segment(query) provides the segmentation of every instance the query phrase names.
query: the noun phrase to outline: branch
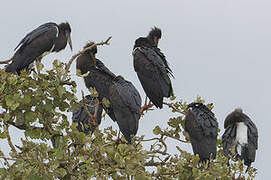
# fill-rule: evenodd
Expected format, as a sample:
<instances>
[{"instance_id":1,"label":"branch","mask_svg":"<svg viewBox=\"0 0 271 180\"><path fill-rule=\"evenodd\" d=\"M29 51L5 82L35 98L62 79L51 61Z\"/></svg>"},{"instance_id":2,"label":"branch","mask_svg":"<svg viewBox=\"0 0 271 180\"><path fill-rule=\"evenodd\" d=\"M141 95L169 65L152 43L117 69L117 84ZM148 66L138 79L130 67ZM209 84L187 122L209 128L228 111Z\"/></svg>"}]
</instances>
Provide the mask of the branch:
<instances>
[{"instance_id":1,"label":"branch","mask_svg":"<svg viewBox=\"0 0 271 180\"><path fill-rule=\"evenodd\" d=\"M72 57L66 65L64 79L63 77L64 80L66 78L65 75L67 76L68 73L71 65L74 60L80 55L86 52L86 51L91 49L96 46L105 45L109 45L109 42L112 37L111 36L105 41L103 41L99 43L95 43L89 47L85 48L81 51L80 51L76 54L72 56Z\"/></svg>"},{"instance_id":2,"label":"branch","mask_svg":"<svg viewBox=\"0 0 271 180\"><path fill-rule=\"evenodd\" d=\"M140 115L143 116L144 115L144 111L146 111L146 112L154 109L150 109L155 105L151 104L148 104L150 105L145 105L142 107L141 107L140 111Z\"/></svg>"},{"instance_id":3,"label":"branch","mask_svg":"<svg viewBox=\"0 0 271 180\"><path fill-rule=\"evenodd\" d=\"M139 141L143 142L151 141L158 140L159 141L161 139L157 138L153 138L149 139L145 139L144 141L144 139Z\"/></svg>"},{"instance_id":4,"label":"branch","mask_svg":"<svg viewBox=\"0 0 271 180\"><path fill-rule=\"evenodd\" d=\"M7 124L5 124L6 128L5 129L7 137L8 143L12 151L15 153L17 152L13 144L12 143L9 132L8 127L9 129L9 125Z\"/></svg>"},{"instance_id":5,"label":"branch","mask_svg":"<svg viewBox=\"0 0 271 180\"><path fill-rule=\"evenodd\" d=\"M67 85L71 86L76 87L76 82L75 81L69 82L69 80L65 81L60 81L60 85Z\"/></svg>"},{"instance_id":6,"label":"branch","mask_svg":"<svg viewBox=\"0 0 271 180\"><path fill-rule=\"evenodd\" d=\"M183 143L189 143L191 142L187 141L174 137L174 136L164 132L165 133L160 134L166 136L170 138L174 139Z\"/></svg>"},{"instance_id":7,"label":"branch","mask_svg":"<svg viewBox=\"0 0 271 180\"><path fill-rule=\"evenodd\" d=\"M19 159L13 158L9 158L4 156L0 156L0 159L4 159L6 162L6 160L17 161Z\"/></svg>"},{"instance_id":8,"label":"branch","mask_svg":"<svg viewBox=\"0 0 271 180\"><path fill-rule=\"evenodd\" d=\"M160 166L165 165L166 165L166 161L168 161L168 160L171 156L172 155L168 155L164 160L161 160L161 162L156 162L152 160L151 160L145 163L144 166L156 166L156 167L160 165Z\"/></svg>"},{"instance_id":9,"label":"branch","mask_svg":"<svg viewBox=\"0 0 271 180\"><path fill-rule=\"evenodd\" d=\"M184 115L186 115L185 111L181 111L183 110L178 109L175 107L174 106L172 103L168 103L164 102L162 103L164 104L171 108L175 111L180 113Z\"/></svg>"},{"instance_id":10,"label":"branch","mask_svg":"<svg viewBox=\"0 0 271 180\"><path fill-rule=\"evenodd\" d=\"M2 61L0 61L0 64L8 64L9 62L13 60L14 56L13 55L10 59Z\"/></svg>"},{"instance_id":11,"label":"branch","mask_svg":"<svg viewBox=\"0 0 271 180\"><path fill-rule=\"evenodd\" d=\"M16 125L16 123L12 121L7 121L8 124L13 126L21 130L26 130L27 126L25 124L21 125Z\"/></svg>"}]
</instances>

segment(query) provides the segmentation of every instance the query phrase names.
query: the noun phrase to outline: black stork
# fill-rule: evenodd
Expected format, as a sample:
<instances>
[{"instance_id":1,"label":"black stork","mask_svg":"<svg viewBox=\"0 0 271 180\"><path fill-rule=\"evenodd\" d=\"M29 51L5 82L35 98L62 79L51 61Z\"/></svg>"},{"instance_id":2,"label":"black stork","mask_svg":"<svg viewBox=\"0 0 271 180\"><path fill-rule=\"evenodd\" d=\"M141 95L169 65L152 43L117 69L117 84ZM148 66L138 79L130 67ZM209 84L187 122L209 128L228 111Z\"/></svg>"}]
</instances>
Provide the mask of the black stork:
<instances>
[{"instance_id":1,"label":"black stork","mask_svg":"<svg viewBox=\"0 0 271 180\"><path fill-rule=\"evenodd\" d=\"M218 123L216 119L214 114L208 107L201 103L192 103L188 105L188 111L186 116L185 117L185 131L187 131L189 135L192 146L192 147L194 154L198 154L200 158L200 162L205 162L207 161L211 158L215 159L216 157L216 146L218 131Z\"/></svg>"},{"instance_id":2,"label":"black stork","mask_svg":"<svg viewBox=\"0 0 271 180\"><path fill-rule=\"evenodd\" d=\"M172 71L169 66L165 56L157 46L162 35L161 30L155 26L149 33L147 37L141 37L135 40L135 44L133 50L133 58L134 68L137 74L143 88L147 96L150 100L149 105L145 100L145 106L150 106L152 102L156 107L163 108L163 97L169 97L173 95L173 91L171 81L169 76L173 76Z\"/></svg>"},{"instance_id":3,"label":"black stork","mask_svg":"<svg viewBox=\"0 0 271 180\"><path fill-rule=\"evenodd\" d=\"M52 22L50 22L41 25L29 33L23 38L15 49L16 51L12 59L12 63L6 67L6 72L11 72L19 74L21 70L28 70L30 64L32 64L35 60L40 61L42 57L52 52L58 52L66 47L68 41L70 47L72 51L71 30L69 23L62 23L58 25Z\"/></svg>"},{"instance_id":4,"label":"black stork","mask_svg":"<svg viewBox=\"0 0 271 180\"><path fill-rule=\"evenodd\" d=\"M86 135L90 133L94 132L95 128L92 123L96 123L98 126L101 122L101 120L103 108L102 105L96 97L92 97L91 95L87 95L86 97L85 95L85 101L87 108L93 119L91 119L88 115L83 104L83 100L79 101L80 107L73 111L73 113L72 118L73 122L78 124L77 128L80 132L84 132ZM96 122L90 122L94 120Z\"/></svg>"},{"instance_id":5,"label":"black stork","mask_svg":"<svg viewBox=\"0 0 271 180\"><path fill-rule=\"evenodd\" d=\"M227 116L224 122L224 125L225 131L222 137L223 149L226 156L232 155L232 150L231 152L232 146L237 158L243 160L245 165L247 166L247 171L251 165L251 163L255 161L256 151L258 148L258 131L256 126L252 121L247 115L243 113L242 109L238 108Z\"/></svg>"},{"instance_id":6,"label":"black stork","mask_svg":"<svg viewBox=\"0 0 271 180\"><path fill-rule=\"evenodd\" d=\"M128 142L131 143L131 137L137 133L140 114L141 98L139 93L132 83L126 80L122 76L117 76L113 73L98 59L97 60L95 56L97 52L97 47L88 50L78 57L76 61L77 62L76 67L82 74L88 73L88 75L84 78L85 84L87 88L94 87L98 92L100 102L104 98L108 99L110 103L110 107L104 107L111 119L117 123L122 133ZM84 47L90 47L94 42L90 42Z\"/></svg>"}]
</instances>

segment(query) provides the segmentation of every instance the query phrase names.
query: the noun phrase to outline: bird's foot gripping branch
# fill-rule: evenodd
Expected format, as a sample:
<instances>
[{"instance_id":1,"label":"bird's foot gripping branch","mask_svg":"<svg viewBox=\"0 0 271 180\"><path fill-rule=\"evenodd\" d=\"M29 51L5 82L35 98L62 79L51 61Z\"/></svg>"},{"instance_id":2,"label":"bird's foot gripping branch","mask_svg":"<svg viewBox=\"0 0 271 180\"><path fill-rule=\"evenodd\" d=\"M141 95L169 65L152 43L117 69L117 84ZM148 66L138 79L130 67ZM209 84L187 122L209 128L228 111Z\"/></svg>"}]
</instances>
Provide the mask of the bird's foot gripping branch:
<instances>
[{"instance_id":1,"label":"bird's foot gripping branch","mask_svg":"<svg viewBox=\"0 0 271 180\"><path fill-rule=\"evenodd\" d=\"M92 134L86 135L76 129L77 124L72 124L69 113L80 106L76 97L76 84L69 75L69 68L75 56L67 66L59 61L54 61L52 70L30 76L24 72L19 76L0 71L0 104L1 108L0 121L0 136L1 140L0 153L0 179L89 179L93 178L102 179L204 179L233 179L244 176L245 167L241 161L229 161L223 154L221 139L217 140L217 158L206 163L199 163L200 158L184 150L185 146L190 143L190 139L184 128L184 116L188 113L187 103L180 100L163 104L172 110L171 118L163 120L169 125L164 129L158 126L153 129L153 134L148 133L148 139L143 136L133 138L131 144L126 143L124 138L116 142L118 132L110 127L103 129L96 129ZM255 168L250 168L246 178L253 178L257 172ZM20 138L15 132L20 129L23 134ZM139 126L144 124L145 119L141 119ZM204 102L199 97L195 102Z\"/></svg>"}]
</instances>

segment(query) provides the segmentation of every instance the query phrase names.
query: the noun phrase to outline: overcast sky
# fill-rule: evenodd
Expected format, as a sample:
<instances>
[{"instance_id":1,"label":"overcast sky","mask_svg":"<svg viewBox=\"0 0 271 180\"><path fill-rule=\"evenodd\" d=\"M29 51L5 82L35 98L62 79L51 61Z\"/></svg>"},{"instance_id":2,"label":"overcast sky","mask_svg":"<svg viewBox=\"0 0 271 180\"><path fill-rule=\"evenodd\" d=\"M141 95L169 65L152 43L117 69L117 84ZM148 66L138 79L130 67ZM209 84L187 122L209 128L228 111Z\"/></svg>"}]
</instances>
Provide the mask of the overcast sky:
<instances>
[{"instance_id":1,"label":"overcast sky","mask_svg":"<svg viewBox=\"0 0 271 180\"><path fill-rule=\"evenodd\" d=\"M269 137L271 114L269 109L271 105L271 88L270 81L271 53L270 49L271 43L271 21L270 0L171 0L167 1L151 0L139 0L135 1L121 0L78 1L58 0L35 1L37 0L19 1L10 0L1 2L0 13L0 21L1 25L0 32L0 59L9 59L14 54L13 50L19 42L27 33L43 23L51 21L58 23L68 21L72 27L73 53L67 48L60 53L49 55L43 59L46 69L50 68L53 60L57 58L66 62L72 55L80 50L88 40L101 41L113 36L110 46L99 47L98 56L115 74L121 74L128 80L132 81L140 92L141 96L146 97L133 69L132 55L131 54L133 45L136 38L147 35L151 27L156 26L161 28L163 35L159 46L165 54L176 77L173 81L174 90L177 97L189 102L193 101L198 95L202 96L206 101L214 103L214 111L222 131L219 136L224 132L223 123L225 116L237 107L242 107L255 123L259 132L259 149L256 156L256 162L252 165L259 169L257 179L267 179L271 176L268 174L271 148ZM151 135L151 130L156 124L166 128L168 117L174 115L166 109L151 111L140 121L138 135ZM81 78L73 76L78 84L78 94L79 100L81 88L87 93ZM102 123L102 127L117 126L107 117ZM18 136L14 135L13 140L18 142ZM73 74L75 74L75 63L73 65ZM186 150L192 151L190 144ZM4 144L0 144L1 151ZM13 130L14 134L20 132Z\"/></svg>"}]
</instances>

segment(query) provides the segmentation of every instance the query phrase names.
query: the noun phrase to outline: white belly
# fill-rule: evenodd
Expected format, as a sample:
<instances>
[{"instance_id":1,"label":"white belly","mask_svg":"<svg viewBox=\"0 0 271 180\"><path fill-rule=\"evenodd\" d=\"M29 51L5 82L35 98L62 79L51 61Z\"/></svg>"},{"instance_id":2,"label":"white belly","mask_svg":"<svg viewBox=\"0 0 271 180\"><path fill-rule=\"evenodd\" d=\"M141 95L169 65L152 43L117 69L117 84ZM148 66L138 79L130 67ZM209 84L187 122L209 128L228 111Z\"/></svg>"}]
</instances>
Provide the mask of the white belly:
<instances>
[{"instance_id":1,"label":"white belly","mask_svg":"<svg viewBox=\"0 0 271 180\"><path fill-rule=\"evenodd\" d=\"M236 139L235 139L237 144L236 145L236 149L238 154L241 155L242 151L242 146L246 146L244 145L248 143L247 128L247 127L244 122L240 122L238 123L237 124L236 135Z\"/></svg>"},{"instance_id":2,"label":"white belly","mask_svg":"<svg viewBox=\"0 0 271 180\"><path fill-rule=\"evenodd\" d=\"M241 122L237 123L236 135L236 139L237 143L238 143L243 146L244 145L248 143L247 128L247 127L244 122Z\"/></svg>"}]
</instances>

